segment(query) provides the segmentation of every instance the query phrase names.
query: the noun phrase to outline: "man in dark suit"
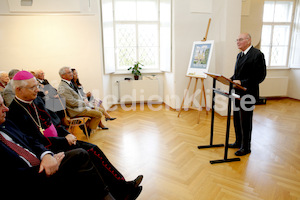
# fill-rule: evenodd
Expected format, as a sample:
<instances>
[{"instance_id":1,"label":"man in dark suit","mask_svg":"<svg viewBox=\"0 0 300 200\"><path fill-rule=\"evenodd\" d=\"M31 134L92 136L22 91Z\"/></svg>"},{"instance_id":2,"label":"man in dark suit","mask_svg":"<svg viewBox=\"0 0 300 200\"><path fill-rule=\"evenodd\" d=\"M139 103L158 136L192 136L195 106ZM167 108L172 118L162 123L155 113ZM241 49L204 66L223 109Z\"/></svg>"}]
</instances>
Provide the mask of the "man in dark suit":
<instances>
[{"instance_id":1,"label":"man in dark suit","mask_svg":"<svg viewBox=\"0 0 300 200\"><path fill-rule=\"evenodd\" d=\"M99 173L90 160L88 153L82 149L76 149L66 152L61 152L55 155L36 140L24 134L9 120L6 121L6 113L9 109L4 105L2 96L0 94L0 156L1 160L0 171L0 175L2 196L5 194L7 198L16 199L23 199L27 198L34 199L42 199L44 194L48 198L72 198L85 197L111 200L115 199L110 194L108 188L104 183ZM74 191L73 187L82 184L82 182L89 183L83 185L84 189L80 190Z\"/></svg>"},{"instance_id":2,"label":"man in dark suit","mask_svg":"<svg viewBox=\"0 0 300 200\"><path fill-rule=\"evenodd\" d=\"M38 95L41 96L45 103L47 109L51 111L51 112L55 112L57 116L61 119L65 117L64 110L65 105L63 103L59 98L61 98L57 92L57 90L49 83L47 79L45 79L45 74L43 70L39 69L34 71L34 75L39 83L39 89L40 91Z\"/></svg>"},{"instance_id":3,"label":"man in dark suit","mask_svg":"<svg viewBox=\"0 0 300 200\"><path fill-rule=\"evenodd\" d=\"M237 61L236 61L234 74L231 78L235 83L239 84L248 90L244 91L237 89L234 91L241 96L240 100L235 99L234 116L234 124L236 136L236 140L234 144L229 145L230 148L240 148L235 154L238 156L242 156L251 153L251 138L252 126L253 112L254 106L256 102L259 98L259 84L265 79L266 75L266 67L265 63L264 54L259 50L255 48L251 45L251 35L247 33L243 33L238 36L237 43L238 48L242 51L237 56Z\"/></svg>"}]
</instances>

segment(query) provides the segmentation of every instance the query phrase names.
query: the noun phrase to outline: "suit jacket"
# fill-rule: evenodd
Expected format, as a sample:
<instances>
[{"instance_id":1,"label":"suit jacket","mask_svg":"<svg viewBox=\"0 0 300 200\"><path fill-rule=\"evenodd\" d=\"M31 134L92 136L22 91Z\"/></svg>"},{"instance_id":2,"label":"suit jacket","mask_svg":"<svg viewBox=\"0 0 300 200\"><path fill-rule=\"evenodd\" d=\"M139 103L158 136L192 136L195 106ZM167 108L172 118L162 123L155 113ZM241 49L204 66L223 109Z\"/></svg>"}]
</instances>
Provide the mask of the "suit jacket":
<instances>
[{"instance_id":1,"label":"suit jacket","mask_svg":"<svg viewBox=\"0 0 300 200\"><path fill-rule=\"evenodd\" d=\"M87 107L85 103L79 94L66 82L62 80L59 85L58 89L58 93L65 99L67 111L70 117L74 117L79 115L81 113L86 111L90 109L91 108Z\"/></svg>"},{"instance_id":2,"label":"suit jacket","mask_svg":"<svg viewBox=\"0 0 300 200\"><path fill-rule=\"evenodd\" d=\"M20 156L7 146L4 143L0 142L0 153L1 163L0 168L1 180L3 176L7 177L20 178L19 180L23 178L28 178L32 176L37 173L38 167L30 167L26 164L24 160L20 158ZM35 139L24 134L14 123L9 120L5 120L7 121L0 125L0 131L5 133L12 138L14 142L29 150L29 151L33 153L39 158L45 151L49 151L40 143Z\"/></svg>"},{"instance_id":3,"label":"suit jacket","mask_svg":"<svg viewBox=\"0 0 300 200\"><path fill-rule=\"evenodd\" d=\"M265 79L266 75L266 66L265 62L264 55L261 51L253 47L251 47L247 54L245 56L241 57L242 52L237 55L237 62L236 60L234 75L230 78L233 80L240 80L243 87L247 88L246 92L241 90L236 89L236 92L242 96L248 94L253 95L257 100L259 97L259 84Z\"/></svg>"},{"instance_id":4,"label":"suit jacket","mask_svg":"<svg viewBox=\"0 0 300 200\"><path fill-rule=\"evenodd\" d=\"M3 99L6 106L8 107L14 98L15 97L15 93L12 87L12 81L9 81L9 82L6 86L3 92Z\"/></svg>"},{"instance_id":5,"label":"suit jacket","mask_svg":"<svg viewBox=\"0 0 300 200\"><path fill-rule=\"evenodd\" d=\"M40 84L44 86L45 87L39 89L45 92L46 91L48 91L48 93L49 94L45 95L51 98L55 98L53 97L56 96L58 94L56 89L49 83L47 79L42 80L38 79L37 80Z\"/></svg>"},{"instance_id":6,"label":"suit jacket","mask_svg":"<svg viewBox=\"0 0 300 200\"><path fill-rule=\"evenodd\" d=\"M65 105L61 103L60 99L58 98L57 97L58 93L56 89L45 79L43 80L37 79L37 81L44 86L39 88L40 91L42 91L37 94L41 97L42 97L45 103L45 105L47 109L52 111L53 112L63 111L65 109Z\"/></svg>"}]
</instances>

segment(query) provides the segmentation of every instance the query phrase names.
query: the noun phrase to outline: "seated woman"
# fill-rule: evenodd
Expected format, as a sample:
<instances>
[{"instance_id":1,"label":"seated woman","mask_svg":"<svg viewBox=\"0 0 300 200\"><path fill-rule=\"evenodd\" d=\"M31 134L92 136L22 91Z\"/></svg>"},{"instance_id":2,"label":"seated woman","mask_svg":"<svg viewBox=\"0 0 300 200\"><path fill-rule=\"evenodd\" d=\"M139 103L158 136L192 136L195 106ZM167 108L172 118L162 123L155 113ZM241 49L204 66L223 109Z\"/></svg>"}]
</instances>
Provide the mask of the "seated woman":
<instances>
[{"instance_id":1,"label":"seated woman","mask_svg":"<svg viewBox=\"0 0 300 200\"><path fill-rule=\"evenodd\" d=\"M76 70L76 69L73 68L71 69L73 73L73 78L71 82L73 83L73 84L77 89L79 93L82 97L83 99L87 99L90 103L92 107L100 107L104 111L103 113L105 117L106 121L111 120L111 121L116 119L117 118L112 118L109 114L105 109L103 105L101 100L97 100L92 96L91 92L84 93L83 87L79 81L78 74Z\"/></svg>"}]
</instances>

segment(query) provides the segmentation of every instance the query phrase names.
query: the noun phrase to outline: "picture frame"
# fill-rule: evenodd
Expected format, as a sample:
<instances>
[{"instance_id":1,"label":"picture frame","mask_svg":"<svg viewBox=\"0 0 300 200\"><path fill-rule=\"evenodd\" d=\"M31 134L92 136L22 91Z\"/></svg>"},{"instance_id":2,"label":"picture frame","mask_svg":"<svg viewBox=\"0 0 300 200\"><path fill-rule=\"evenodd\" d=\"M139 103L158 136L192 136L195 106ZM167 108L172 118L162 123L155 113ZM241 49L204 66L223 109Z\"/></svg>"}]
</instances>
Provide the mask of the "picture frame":
<instances>
[{"instance_id":1,"label":"picture frame","mask_svg":"<svg viewBox=\"0 0 300 200\"><path fill-rule=\"evenodd\" d=\"M203 72L208 72L210 64L210 62L213 50L214 42L213 40L209 40L207 41L197 41L193 42L193 46L191 54L188 68L187 73L186 75L190 77L201 77L205 78L208 76Z\"/></svg>"}]
</instances>

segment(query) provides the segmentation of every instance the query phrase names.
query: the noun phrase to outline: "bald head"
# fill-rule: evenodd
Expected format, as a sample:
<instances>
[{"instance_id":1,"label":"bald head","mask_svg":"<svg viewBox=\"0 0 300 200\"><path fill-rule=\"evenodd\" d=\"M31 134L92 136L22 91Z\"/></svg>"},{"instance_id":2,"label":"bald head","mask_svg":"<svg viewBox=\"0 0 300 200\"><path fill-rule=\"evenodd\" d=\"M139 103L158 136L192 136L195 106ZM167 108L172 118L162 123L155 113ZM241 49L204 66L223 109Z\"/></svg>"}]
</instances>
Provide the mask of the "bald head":
<instances>
[{"instance_id":1,"label":"bald head","mask_svg":"<svg viewBox=\"0 0 300 200\"><path fill-rule=\"evenodd\" d=\"M39 69L34 71L35 72L35 76L37 79L44 80L45 79L44 72L43 70Z\"/></svg>"},{"instance_id":2,"label":"bald head","mask_svg":"<svg viewBox=\"0 0 300 200\"><path fill-rule=\"evenodd\" d=\"M240 50L244 51L249 47L251 46L251 37L249 33L241 33L237 39L237 45Z\"/></svg>"},{"instance_id":3,"label":"bald head","mask_svg":"<svg viewBox=\"0 0 300 200\"><path fill-rule=\"evenodd\" d=\"M9 81L9 78L8 73L7 73L3 71L1 71L0 74L0 82L4 84L6 86Z\"/></svg>"}]
</instances>

